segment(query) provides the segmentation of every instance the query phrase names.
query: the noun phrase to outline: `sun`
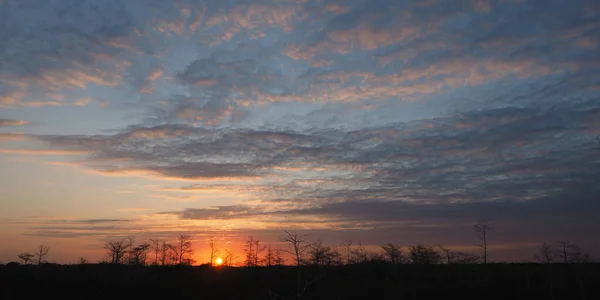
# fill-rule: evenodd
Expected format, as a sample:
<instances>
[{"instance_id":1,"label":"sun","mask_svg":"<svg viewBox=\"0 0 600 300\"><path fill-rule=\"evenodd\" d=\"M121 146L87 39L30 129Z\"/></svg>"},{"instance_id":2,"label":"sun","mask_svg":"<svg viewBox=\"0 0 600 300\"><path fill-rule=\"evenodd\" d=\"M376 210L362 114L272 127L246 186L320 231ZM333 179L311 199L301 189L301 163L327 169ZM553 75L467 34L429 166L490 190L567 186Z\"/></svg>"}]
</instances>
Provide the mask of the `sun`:
<instances>
[{"instance_id":1,"label":"sun","mask_svg":"<svg viewBox=\"0 0 600 300\"><path fill-rule=\"evenodd\" d=\"M216 265L222 265L223 263L223 259L221 258L217 258L216 261Z\"/></svg>"}]
</instances>

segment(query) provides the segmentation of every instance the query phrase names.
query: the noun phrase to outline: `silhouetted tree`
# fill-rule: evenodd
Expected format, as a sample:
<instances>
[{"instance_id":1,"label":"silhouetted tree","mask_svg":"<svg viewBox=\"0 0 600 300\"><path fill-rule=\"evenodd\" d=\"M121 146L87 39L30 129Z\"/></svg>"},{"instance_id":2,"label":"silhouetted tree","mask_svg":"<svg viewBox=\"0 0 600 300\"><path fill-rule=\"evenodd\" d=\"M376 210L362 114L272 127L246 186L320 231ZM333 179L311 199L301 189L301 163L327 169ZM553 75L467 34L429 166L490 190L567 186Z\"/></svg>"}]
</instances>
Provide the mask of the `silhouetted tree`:
<instances>
[{"instance_id":1,"label":"silhouetted tree","mask_svg":"<svg viewBox=\"0 0 600 300\"><path fill-rule=\"evenodd\" d=\"M573 263L587 263L592 262L592 258L590 254L582 249L582 248L576 245L571 246L570 257L570 262Z\"/></svg>"},{"instance_id":2,"label":"silhouetted tree","mask_svg":"<svg viewBox=\"0 0 600 300\"><path fill-rule=\"evenodd\" d=\"M340 265L342 260L341 258L341 254L335 250L330 247L323 245L322 241L319 239L309 245L309 262L314 265L325 265L329 266Z\"/></svg>"},{"instance_id":3,"label":"silhouetted tree","mask_svg":"<svg viewBox=\"0 0 600 300\"><path fill-rule=\"evenodd\" d=\"M354 264L364 263L369 261L369 254L365 248L363 246L361 241L356 242L356 246L351 249L350 254L350 262Z\"/></svg>"},{"instance_id":4,"label":"silhouetted tree","mask_svg":"<svg viewBox=\"0 0 600 300\"><path fill-rule=\"evenodd\" d=\"M25 252L17 255L19 259L23 261L24 264L28 264L32 262L35 255L30 253Z\"/></svg>"},{"instance_id":5,"label":"silhouetted tree","mask_svg":"<svg viewBox=\"0 0 600 300\"><path fill-rule=\"evenodd\" d=\"M245 242L245 246L244 250L246 258L245 263L246 266L250 267L252 266L256 266L255 256L254 246L255 248L255 242L253 238L253 236L249 236L249 239Z\"/></svg>"},{"instance_id":6,"label":"silhouetted tree","mask_svg":"<svg viewBox=\"0 0 600 300\"><path fill-rule=\"evenodd\" d=\"M442 257L435 247L429 245L417 244L409 247L409 257L410 261L414 264L439 264L442 259Z\"/></svg>"},{"instance_id":7,"label":"silhouetted tree","mask_svg":"<svg viewBox=\"0 0 600 300\"><path fill-rule=\"evenodd\" d=\"M351 262L351 248L353 244L353 241L350 239L343 242L342 245L344 247L346 256L346 264L350 264Z\"/></svg>"},{"instance_id":8,"label":"silhouetted tree","mask_svg":"<svg viewBox=\"0 0 600 300\"><path fill-rule=\"evenodd\" d=\"M565 263L585 263L591 261L591 256L578 246L567 241L561 241L557 243L559 244L559 249L555 252L558 257Z\"/></svg>"},{"instance_id":9,"label":"silhouetted tree","mask_svg":"<svg viewBox=\"0 0 600 300\"><path fill-rule=\"evenodd\" d=\"M404 258L401 247L393 244L391 243L387 243L389 244L383 245L381 247L383 251L384 258L392 264L399 264L404 262Z\"/></svg>"},{"instance_id":10,"label":"silhouetted tree","mask_svg":"<svg viewBox=\"0 0 600 300\"><path fill-rule=\"evenodd\" d=\"M46 262L45 258L46 258L50 251L50 247L48 246L43 245L39 245L34 254L36 258L37 264L41 264Z\"/></svg>"},{"instance_id":11,"label":"silhouetted tree","mask_svg":"<svg viewBox=\"0 0 600 300\"><path fill-rule=\"evenodd\" d=\"M260 244L260 240L255 240L254 243L255 243L254 248L254 266L258 266L259 264L260 259L259 258L261 253L265 250L266 250L266 246Z\"/></svg>"},{"instance_id":12,"label":"silhouetted tree","mask_svg":"<svg viewBox=\"0 0 600 300\"><path fill-rule=\"evenodd\" d=\"M89 263L87 259L83 257L79 257L78 260L78 264L87 264Z\"/></svg>"},{"instance_id":13,"label":"silhouetted tree","mask_svg":"<svg viewBox=\"0 0 600 300\"><path fill-rule=\"evenodd\" d=\"M229 249L225 250L225 256L223 260L224 265L228 266L232 266L234 257L235 255L232 249Z\"/></svg>"},{"instance_id":14,"label":"silhouetted tree","mask_svg":"<svg viewBox=\"0 0 600 300\"><path fill-rule=\"evenodd\" d=\"M150 238L151 246L152 250L153 250L155 255L153 265L158 265L159 259L159 255L161 247L161 241L158 239L156 239Z\"/></svg>"},{"instance_id":15,"label":"silhouetted tree","mask_svg":"<svg viewBox=\"0 0 600 300\"><path fill-rule=\"evenodd\" d=\"M453 261L453 255L452 251L448 248L443 247L441 244L437 244L437 246L446 259L446 263L450 265Z\"/></svg>"},{"instance_id":16,"label":"silhouetted tree","mask_svg":"<svg viewBox=\"0 0 600 300\"><path fill-rule=\"evenodd\" d=\"M280 237L280 241L289 243L292 247L293 251L284 251L291 254L295 256L296 264L298 266L302 265L302 261L303 253L307 250L308 246L305 239L307 235L300 235L296 232L292 232L284 231L286 236Z\"/></svg>"},{"instance_id":17,"label":"silhouetted tree","mask_svg":"<svg viewBox=\"0 0 600 300\"><path fill-rule=\"evenodd\" d=\"M267 246L267 251L264 260L265 266L270 267L274 265L275 261L275 254L271 246Z\"/></svg>"},{"instance_id":18,"label":"silhouetted tree","mask_svg":"<svg viewBox=\"0 0 600 300\"><path fill-rule=\"evenodd\" d=\"M493 226L486 221L480 221L474 225L475 232L478 234L478 238L482 241L482 244L476 245L478 246L482 249L483 255L482 254L484 264L487 264L487 251L488 253L487 238L488 232L494 228Z\"/></svg>"},{"instance_id":19,"label":"silhouetted tree","mask_svg":"<svg viewBox=\"0 0 600 300\"><path fill-rule=\"evenodd\" d=\"M177 237L176 244L171 246L171 248L174 253L176 258L177 264L184 265L191 265L193 262L191 256L194 252L192 247L191 236L182 234Z\"/></svg>"},{"instance_id":20,"label":"silhouetted tree","mask_svg":"<svg viewBox=\"0 0 600 300\"><path fill-rule=\"evenodd\" d=\"M172 254L174 246L170 244L165 241L162 241L159 250L160 264L164 266L174 262L172 259L175 256Z\"/></svg>"},{"instance_id":21,"label":"silhouetted tree","mask_svg":"<svg viewBox=\"0 0 600 300\"><path fill-rule=\"evenodd\" d=\"M129 264L136 265L146 265L147 257L147 253L149 252L150 248L150 244L146 243L145 243L132 248L128 251L129 256L128 261Z\"/></svg>"},{"instance_id":22,"label":"silhouetted tree","mask_svg":"<svg viewBox=\"0 0 600 300\"><path fill-rule=\"evenodd\" d=\"M554 251L552 250L551 246L544 242L541 246L539 252L539 254L534 255L534 257L538 262L546 264L549 264L553 262L555 255Z\"/></svg>"},{"instance_id":23,"label":"silhouetted tree","mask_svg":"<svg viewBox=\"0 0 600 300\"><path fill-rule=\"evenodd\" d=\"M211 237L212 238L209 238L210 256L210 265L213 265L214 263L214 259L216 258L218 250L216 247L216 242L214 238L215 237Z\"/></svg>"},{"instance_id":24,"label":"silhouetted tree","mask_svg":"<svg viewBox=\"0 0 600 300\"><path fill-rule=\"evenodd\" d=\"M110 241L106 243L103 247L107 251L107 255L110 259L110 263L117 264L122 263L125 256L130 247L132 246L133 240L132 238L125 238L118 241Z\"/></svg>"},{"instance_id":25,"label":"silhouetted tree","mask_svg":"<svg viewBox=\"0 0 600 300\"><path fill-rule=\"evenodd\" d=\"M284 263L285 262L282 254L283 251L280 248L276 248L274 251L274 261L275 265L280 266L282 266Z\"/></svg>"}]
</instances>

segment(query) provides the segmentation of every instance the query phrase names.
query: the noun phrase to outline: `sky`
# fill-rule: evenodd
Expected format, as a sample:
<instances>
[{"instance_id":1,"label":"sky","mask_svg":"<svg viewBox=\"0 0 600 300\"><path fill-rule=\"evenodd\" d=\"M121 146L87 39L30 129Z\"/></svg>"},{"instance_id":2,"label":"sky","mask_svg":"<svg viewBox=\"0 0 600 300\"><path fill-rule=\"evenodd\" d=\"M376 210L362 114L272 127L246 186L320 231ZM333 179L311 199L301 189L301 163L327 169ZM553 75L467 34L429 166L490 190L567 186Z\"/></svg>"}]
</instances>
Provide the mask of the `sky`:
<instances>
[{"instance_id":1,"label":"sky","mask_svg":"<svg viewBox=\"0 0 600 300\"><path fill-rule=\"evenodd\" d=\"M387 242L402 245L439 243L454 249L477 250L473 223L484 219L495 225L489 236L489 260L530 260L542 242L572 241L600 257L600 184L600 152L596 137L600 132L600 3L593 0L345 0L224 0L220 1L98 0L0 0L0 261L13 261L19 252L32 251L39 243L51 246L50 262L70 263L82 256L94 261L101 259L104 242L124 237L173 239L180 234L192 234L198 262L206 261L207 239L214 236L220 249L239 249L249 235L275 246L283 230L295 230L334 246L349 238L374 248Z\"/></svg>"}]
</instances>

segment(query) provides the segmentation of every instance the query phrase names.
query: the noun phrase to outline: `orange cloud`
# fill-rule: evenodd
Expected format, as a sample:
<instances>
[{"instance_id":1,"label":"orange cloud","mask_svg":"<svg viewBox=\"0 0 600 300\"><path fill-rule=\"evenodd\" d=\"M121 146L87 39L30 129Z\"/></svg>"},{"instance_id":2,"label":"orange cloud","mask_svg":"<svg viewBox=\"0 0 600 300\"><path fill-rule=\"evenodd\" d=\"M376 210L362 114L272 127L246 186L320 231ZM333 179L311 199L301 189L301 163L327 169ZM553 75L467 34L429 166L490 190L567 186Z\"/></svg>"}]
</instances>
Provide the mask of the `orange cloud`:
<instances>
[{"instance_id":1,"label":"orange cloud","mask_svg":"<svg viewBox=\"0 0 600 300\"><path fill-rule=\"evenodd\" d=\"M129 132L127 135L128 138L153 139L159 139L171 137L176 137L190 135L192 132L188 130L176 128L139 128Z\"/></svg>"},{"instance_id":2,"label":"orange cloud","mask_svg":"<svg viewBox=\"0 0 600 300\"><path fill-rule=\"evenodd\" d=\"M40 149L30 149L4 148L0 149L0 153L14 154L33 155L79 155L88 154L90 151L78 150L62 150Z\"/></svg>"},{"instance_id":3,"label":"orange cloud","mask_svg":"<svg viewBox=\"0 0 600 300\"><path fill-rule=\"evenodd\" d=\"M140 212L152 210L149 208L138 208L134 207L132 208L121 208L117 209L117 211L122 212Z\"/></svg>"},{"instance_id":4,"label":"orange cloud","mask_svg":"<svg viewBox=\"0 0 600 300\"><path fill-rule=\"evenodd\" d=\"M81 166L73 162L64 162L54 161L52 162L48 162L45 164L56 166L63 166L74 167L78 167Z\"/></svg>"},{"instance_id":5,"label":"orange cloud","mask_svg":"<svg viewBox=\"0 0 600 300\"><path fill-rule=\"evenodd\" d=\"M349 8L347 7L336 4L327 4L324 9L325 11L332 12L336 14L341 14L345 13L349 11Z\"/></svg>"},{"instance_id":6,"label":"orange cloud","mask_svg":"<svg viewBox=\"0 0 600 300\"><path fill-rule=\"evenodd\" d=\"M27 138L27 136L26 134L18 133L0 133L0 141L11 141L22 140L26 138Z\"/></svg>"},{"instance_id":7,"label":"orange cloud","mask_svg":"<svg viewBox=\"0 0 600 300\"><path fill-rule=\"evenodd\" d=\"M36 108L48 106L60 106L65 104L63 102L53 101L30 101L28 102L22 102L21 105L27 107L31 107Z\"/></svg>"},{"instance_id":8,"label":"orange cloud","mask_svg":"<svg viewBox=\"0 0 600 300\"><path fill-rule=\"evenodd\" d=\"M238 27L251 29L266 25L278 25L282 27L285 27L293 24L293 22L305 19L307 15L301 6L272 6L257 4L252 4L244 8L237 6L232 9L228 15L224 16L224 20L234 22Z\"/></svg>"},{"instance_id":9,"label":"orange cloud","mask_svg":"<svg viewBox=\"0 0 600 300\"><path fill-rule=\"evenodd\" d=\"M299 45L293 44L291 44L282 50L282 54L287 56L296 61L301 60L310 61L315 57L316 53L315 49L311 48L306 48Z\"/></svg>"},{"instance_id":10,"label":"orange cloud","mask_svg":"<svg viewBox=\"0 0 600 300\"><path fill-rule=\"evenodd\" d=\"M189 26L189 30L192 32L195 32L201 25L205 17L206 12L205 5L203 2L202 7L202 8L196 12L196 14L195 18L191 23Z\"/></svg>"},{"instance_id":11,"label":"orange cloud","mask_svg":"<svg viewBox=\"0 0 600 300\"><path fill-rule=\"evenodd\" d=\"M11 91L0 94L0 107L7 106L11 106L16 104L20 102L25 96L28 88L28 84L22 81L8 80L1 78L0 79Z\"/></svg>"},{"instance_id":12,"label":"orange cloud","mask_svg":"<svg viewBox=\"0 0 600 300\"><path fill-rule=\"evenodd\" d=\"M153 87L154 82L163 76L163 71L161 70L155 70L149 74L143 85L139 90L140 93L144 93L148 94L153 92L154 90L154 85Z\"/></svg>"},{"instance_id":13,"label":"orange cloud","mask_svg":"<svg viewBox=\"0 0 600 300\"><path fill-rule=\"evenodd\" d=\"M516 60L512 61L490 60L486 60L471 58L459 58L461 59L448 60L433 64L427 67L421 68L404 69L398 80L413 81L422 78L432 79L438 77L443 78L443 82L452 88L470 85L480 85L491 81L498 80L506 76L513 74L520 78L527 78L535 76L545 76L559 71L558 66L552 67L534 60Z\"/></svg>"},{"instance_id":14,"label":"orange cloud","mask_svg":"<svg viewBox=\"0 0 600 300\"><path fill-rule=\"evenodd\" d=\"M193 84L198 87L209 86L215 85L220 82L219 81L215 79L200 79L202 80L198 80Z\"/></svg>"},{"instance_id":15,"label":"orange cloud","mask_svg":"<svg viewBox=\"0 0 600 300\"><path fill-rule=\"evenodd\" d=\"M13 105L17 103L25 96L24 92L15 91L7 94L1 95L0 96L0 107L3 106L9 106Z\"/></svg>"},{"instance_id":16,"label":"orange cloud","mask_svg":"<svg viewBox=\"0 0 600 300\"><path fill-rule=\"evenodd\" d=\"M179 112L178 111L177 117L183 119L194 122L201 122L208 125L214 125L218 124L226 119L231 115L233 111L233 107L230 105L218 112L202 110L190 108L186 108Z\"/></svg>"},{"instance_id":17,"label":"orange cloud","mask_svg":"<svg viewBox=\"0 0 600 300\"><path fill-rule=\"evenodd\" d=\"M89 97L85 97L87 98L83 98L74 102L73 105L82 107L88 105L93 100Z\"/></svg>"},{"instance_id":18,"label":"orange cloud","mask_svg":"<svg viewBox=\"0 0 600 300\"><path fill-rule=\"evenodd\" d=\"M152 198L157 198L171 201L184 202L188 202L195 201L198 199L193 195L189 195L191 194L185 195L170 195L160 194L157 194L153 195L148 196Z\"/></svg>"},{"instance_id":19,"label":"orange cloud","mask_svg":"<svg viewBox=\"0 0 600 300\"><path fill-rule=\"evenodd\" d=\"M16 120L0 119L0 127L5 126L20 126L28 124L28 122L23 120Z\"/></svg>"},{"instance_id":20,"label":"orange cloud","mask_svg":"<svg viewBox=\"0 0 600 300\"><path fill-rule=\"evenodd\" d=\"M328 48L332 47L340 53L347 53L356 46L360 47L363 50L374 50L381 46L386 46L399 43L404 43L415 38L420 34L422 34L422 29L417 27L412 27L404 26L397 28L383 28L385 29L374 28L370 25L362 24L357 27L346 31L340 31L331 33L329 36L333 44L326 43L322 46Z\"/></svg>"},{"instance_id":21,"label":"orange cloud","mask_svg":"<svg viewBox=\"0 0 600 300\"><path fill-rule=\"evenodd\" d=\"M183 36L186 30L186 25L184 20L168 20L165 19L158 21L156 26L155 27L156 30L162 33L171 36L169 35L174 35Z\"/></svg>"}]
</instances>

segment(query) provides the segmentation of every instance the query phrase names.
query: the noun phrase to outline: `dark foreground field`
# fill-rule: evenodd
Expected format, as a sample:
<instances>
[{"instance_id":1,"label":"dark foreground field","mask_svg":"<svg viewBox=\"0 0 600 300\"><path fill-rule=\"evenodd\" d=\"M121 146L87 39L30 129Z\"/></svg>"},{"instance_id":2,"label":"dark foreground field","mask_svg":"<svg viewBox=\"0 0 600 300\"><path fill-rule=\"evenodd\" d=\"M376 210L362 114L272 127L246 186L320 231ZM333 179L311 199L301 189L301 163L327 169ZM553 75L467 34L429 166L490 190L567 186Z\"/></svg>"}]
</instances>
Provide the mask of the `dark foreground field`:
<instances>
[{"instance_id":1,"label":"dark foreground field","mask_svg":"<svg viewBox=\"0 0 600 300\"><path fill-rule=\"evenodd\" d=\"M462 299L600 299L600 264L548 265L525 264L455 265L395 265L368 264L329 268L306 268L298 269L294 267L246 268L178 267L141 267L117 265L50 265L0 266L0 299L220 299ZM298 291L306 288L304 294L299 298Z\"/></svg>"}]
</instances>

